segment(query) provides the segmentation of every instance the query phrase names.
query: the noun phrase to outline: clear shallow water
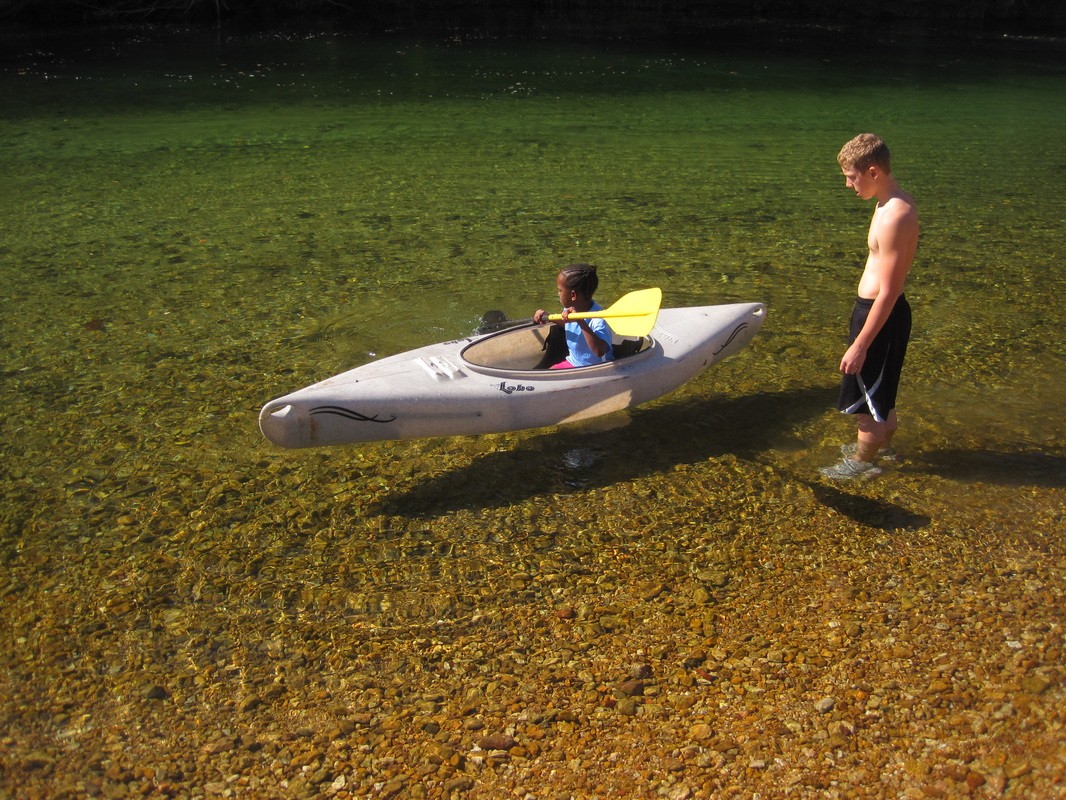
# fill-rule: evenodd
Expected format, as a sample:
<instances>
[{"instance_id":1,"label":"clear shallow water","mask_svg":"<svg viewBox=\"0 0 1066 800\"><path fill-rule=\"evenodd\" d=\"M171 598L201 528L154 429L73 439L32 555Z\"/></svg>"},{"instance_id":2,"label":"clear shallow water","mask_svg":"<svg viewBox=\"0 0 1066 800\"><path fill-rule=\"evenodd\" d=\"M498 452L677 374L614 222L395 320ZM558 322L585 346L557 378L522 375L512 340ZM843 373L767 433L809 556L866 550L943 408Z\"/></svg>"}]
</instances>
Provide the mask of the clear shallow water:
<instances>
[{"instance_id":1,"label":"clear shallow water","mask_svg":"<svg viewBox=\"0 0 1066 800\"><path fill-rule=\"evenodd\" d=\"M185 462L239 477L247 460L391 460L445 447L463 459L483 448L512 448L540 434L440 443L401 444L322 455L280 453L261 441L254 416L263 401L369 359L471 331L488 308L521 317L551 300L558 265L583 260L601 265L604 303L634 288L660 285L668 306L756 300L769 303L769 322L752 348L675 395L631 416L651 430L672 432L655 449L662 466L738 450L765 462L811 470L850 429L831 409L839 355L872 209L845 189L833 158L840 144L860 129L880 132L894 149L896 173L920 204L924 237L908 290L917 320L900 405L911 452L976 454L974 479L1012 452L1034 471L1062 476L1063 294L1063 63L1052 45L998 42L950 52L916 39L873 66L834 49L774 46L672 50L466 40L432 43L325 35L216 38L215 33L142 31L78 43L14 38L0 81L5 190L0 198L4 401L3 443L18 482L78 481L79 470L127 465L125 479Z\"/></svg>"},{"instance_id":2,"label":"clear shallow water","mask_svg":"<svg viewBox=\"0 0 1066 800\"><path fill-rule=\"evenodd\" d=\"M159 792L243 791L291 797L320 744L351 796L368 796L410 776L411 794L437 794L421 700L441 697L440 734L466 753L472 689L484 694L476 716L501 729L552 708L588 708L591 722L549 734L541 759L478 771L474 794L502 796L578 769L598 791L627 792L618 745L639 736L639 793L661 795L674 783L678 754L698 747L691 725L711 721L717 737L747 743L732 765L687 768L680 780L750 793L865 785L871 773L913 792L952 768L1011 773L1010 794L1059 785L1063 483L1062 58L1052 46L993 41L953 55L937 40L907 40L875 67L828 48L779 44L673 51L468 41L432 45L323 36L216 39L212 33L136 31L67 41L0 40L0 498L0 715L7 723L0 784L21 797L94 792L147 791L149 775L176 781ZM636 287L662 285L668 304L766 300L771 316L753 345L673 395L626 414L568 428L291 453L262 440L255 419L265 400L369 359L471 331L487 308L522 316L552 300L556 268L581 258L601 264L605 303ZM925 233L909 292L917 320L901 400L903 463L865 485L828 486L816 474L853 430L833 408L838 363L871 210L844 188L833 158L842 141L865 128L889 137L902 181L920 200ZM656 685L630 727L596 699L636 658L654 661ZM864 721L851 743L819 742L810 719L799 736L774 734L827 694ZM686 654L709 645L726 672L693 695ZM368 734L337 741L338 714L375 712ZM865 715L856 689L868 681L886 717ZM771 665L767 648L781 647L796 663Z\"/></svg>"}]
</instances>

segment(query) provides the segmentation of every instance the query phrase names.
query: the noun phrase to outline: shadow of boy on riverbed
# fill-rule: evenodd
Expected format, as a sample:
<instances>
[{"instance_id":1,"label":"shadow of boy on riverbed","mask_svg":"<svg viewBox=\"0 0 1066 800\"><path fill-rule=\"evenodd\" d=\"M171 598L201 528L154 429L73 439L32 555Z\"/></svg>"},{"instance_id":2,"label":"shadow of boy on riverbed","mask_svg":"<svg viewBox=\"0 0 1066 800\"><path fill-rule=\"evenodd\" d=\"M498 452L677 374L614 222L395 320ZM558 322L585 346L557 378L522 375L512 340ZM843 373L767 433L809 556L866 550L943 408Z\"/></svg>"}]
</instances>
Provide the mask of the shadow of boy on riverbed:
<instances>
[{"instance_id":1,"label":"shadow of boy on riverbed","mask_svg":"<svg viewBox=\"0 0 1066 800\"><path fill-rule=\"evenodd\" d=\"M886 531L906 530L911 531L920 529L931 523L930 516L915 513L900 506L874 498L849 493L824 483L805 482L819 502L840 514L868 527Z\"/></svg>"}]
</instances>

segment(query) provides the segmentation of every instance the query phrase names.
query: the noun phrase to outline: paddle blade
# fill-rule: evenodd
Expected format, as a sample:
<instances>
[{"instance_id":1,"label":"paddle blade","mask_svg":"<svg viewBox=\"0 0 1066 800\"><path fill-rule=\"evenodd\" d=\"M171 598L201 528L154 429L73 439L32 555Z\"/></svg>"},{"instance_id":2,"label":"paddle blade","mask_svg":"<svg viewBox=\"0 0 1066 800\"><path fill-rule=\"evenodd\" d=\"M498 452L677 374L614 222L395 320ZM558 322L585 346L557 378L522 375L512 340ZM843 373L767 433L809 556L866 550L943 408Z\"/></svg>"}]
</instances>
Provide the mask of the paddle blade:
<instances>
[{"instance_id":1,"label":"paddle blade","mask_svg":"<svg viewBox=\"0 0 1066 800\"><path fill-rule=\"evenodd\" d=\"M662 294L661 289L656 287L632 292L625 295L609 307L600 311L574 313L569 315L570 320L598 318L608 319L613 332L621 336L636 337L648 335L654 327L661 304ZM548 316L549 320L561 320L561 314L553 314Z\"/></svg>"}]
</instances>

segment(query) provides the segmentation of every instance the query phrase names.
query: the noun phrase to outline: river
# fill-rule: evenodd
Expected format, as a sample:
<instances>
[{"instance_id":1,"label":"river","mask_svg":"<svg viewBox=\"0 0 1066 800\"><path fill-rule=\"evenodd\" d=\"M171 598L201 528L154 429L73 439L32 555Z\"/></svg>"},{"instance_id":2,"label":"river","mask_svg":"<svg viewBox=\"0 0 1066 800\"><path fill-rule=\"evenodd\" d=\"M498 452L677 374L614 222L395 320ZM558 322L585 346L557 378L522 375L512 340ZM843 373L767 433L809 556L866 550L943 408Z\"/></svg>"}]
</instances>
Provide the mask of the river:
<instances>
[{"instance_id":1,"label":"river","mask_svg":"<svg viewBox=\"0 0 1066 800\"><path fill-rule=\"evenodd\" d=\"M986 35L965 39L899 33L868 47L830 30L762 28L701 46L455 36L445 40L135 27L76 34L5 33L0 85L3 164L0 222L2 588L26 673L11 665L7 707L26 742L81 741L70 705L48 724L16 702L70 678L69 660L113 682L153 675L158 696L237 691L222 662L242 636L321 615L365 631L479 618L489 602L513 609L556 600L574 589L621 592L625 576L560 580L578 562L610 574L618 552L649 569L661 562L664 583L730 559L734 586L754 585L774 542L844 546L799 557L851 565L889 551L895 570L908 559L990 559L1000 546L1060 586L1066 453L1063 242L1066 108L1062 41ZM764 301L768 320L751 346L668 397L592 425L292 453L271 446L257 431L257 411L267 400L377 357L470 333L488 309L519 318L553 302L558 267L581 260L599 265L603 305L638 287L661 286L665 306ZM915 324L899 399L901 464L862 486L829 487L817 475L854 431L833 406L840 358L872 208L846 189L834 156L845 140L870 129L888 140L898 180L918 201L923 235L907 289Z\"/></svg>"}]
</instances>

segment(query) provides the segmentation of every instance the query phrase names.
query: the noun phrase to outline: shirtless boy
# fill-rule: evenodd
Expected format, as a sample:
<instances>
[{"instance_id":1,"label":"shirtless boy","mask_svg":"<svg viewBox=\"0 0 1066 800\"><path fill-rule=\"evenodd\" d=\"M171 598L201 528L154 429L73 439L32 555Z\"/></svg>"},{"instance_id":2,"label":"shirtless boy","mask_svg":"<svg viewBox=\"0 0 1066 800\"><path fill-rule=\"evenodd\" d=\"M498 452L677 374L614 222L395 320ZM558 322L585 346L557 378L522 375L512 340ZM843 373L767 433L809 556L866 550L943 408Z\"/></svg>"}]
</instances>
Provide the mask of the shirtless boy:
<instances>
[{"instance_id":1,"label":"shirtless boy","mask_svg":"<svg viewBox=\"0 0 1066 800\"><path fill-rule=\"evenodd\" d=\"M895 458L890 442L897 428L895 399L911 327L911 309L902 291L914 259L919 236L918 214L913 198L901 189L891 172L890 153L881 137L868 133L860 134L844 145L837 157L848 186L862 200L877 199L868 237L869 254L857 289L858 296L851 320L849 345L838 366L842 376L838 409L857 418L857 443L843 446L844 459L820 471L829 478L843 480L877 475L882 471L874 462L880 457Z\"/></svg>"}]
</instances>

